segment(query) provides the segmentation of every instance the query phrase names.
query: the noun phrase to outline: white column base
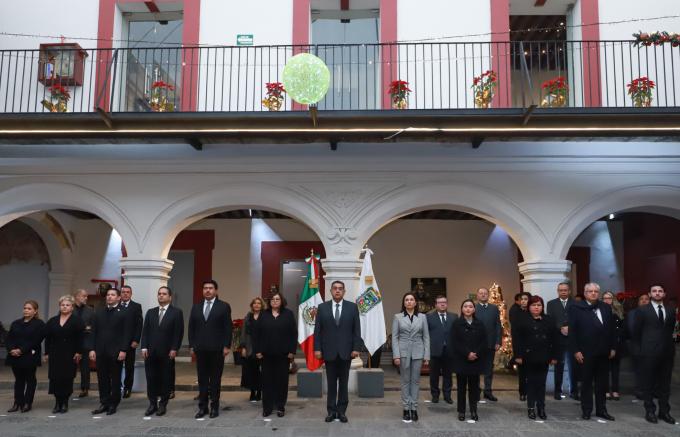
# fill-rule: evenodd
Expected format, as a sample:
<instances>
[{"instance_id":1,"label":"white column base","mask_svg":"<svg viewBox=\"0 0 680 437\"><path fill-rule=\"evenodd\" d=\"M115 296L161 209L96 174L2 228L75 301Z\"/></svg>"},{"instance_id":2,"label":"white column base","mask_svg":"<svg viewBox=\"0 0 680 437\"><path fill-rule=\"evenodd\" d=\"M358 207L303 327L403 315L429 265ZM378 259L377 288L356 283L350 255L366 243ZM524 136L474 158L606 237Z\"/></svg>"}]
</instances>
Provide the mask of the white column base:
<instances>
[{"instance_id":1,"label":"white column base","mask_svg":"<svg viewBox=\"0 0 680 437\"><path fill-rule=\"evenodd\" d=\"M144 315L148 309L157 306L157 292L159 287L167 285L169 274L173 266L174 262L167 259L140 259L122 258L120 263L121 267L124 271L123 277L126 285L130 285L133 290L133 294L132 299L142 305Z\"/></svg>"},{"instance_id":2,"label":"white column base","mask_svg":"<svg viewBox=\"0 0 680 437\"><path fill-rule=\"evenodd\" d=\"M567 260L558 260L554 261L529 261L518 264L519 271L523 276L522 282L524 285L524 290L534 295L541 296L546 302L557 297L557 286L560 282L564 282L568 281L568 274L571 270L572 262Z\"/></svg>"}]
</instances>

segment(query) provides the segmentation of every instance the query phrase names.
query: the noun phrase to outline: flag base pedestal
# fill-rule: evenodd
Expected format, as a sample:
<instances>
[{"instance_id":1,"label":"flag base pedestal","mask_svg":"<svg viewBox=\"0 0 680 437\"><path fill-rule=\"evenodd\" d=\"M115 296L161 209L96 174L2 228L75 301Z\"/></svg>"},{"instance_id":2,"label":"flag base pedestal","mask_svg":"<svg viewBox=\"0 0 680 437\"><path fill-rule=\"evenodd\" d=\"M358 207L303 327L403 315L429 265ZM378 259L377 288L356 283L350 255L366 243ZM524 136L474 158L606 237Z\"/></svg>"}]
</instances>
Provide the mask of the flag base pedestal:
<instances>
[{"instance_id":1,"label":"flag base pedestal","mask_svg":"<svg viewBox=\"0 0 680 437\"><path fill-rule=\"evenodd\" d=\"M323 372L317 371L311 371L307 369L299 369L296 375L297 379L297 396L300 398L322 398L322 389L324 376Z\"/></svg>"},{"instance_id":2,"label":"flag base pedestal","mask_svg":"<svg viewBox=\"0 0 680 437\"><path fill-rule=\"evenodd\" d=\"M374 368L370 369L361 369L357 370L357 396L363 398L384 398L384 371L379 368Z\"/></svg>"}]
</instances>

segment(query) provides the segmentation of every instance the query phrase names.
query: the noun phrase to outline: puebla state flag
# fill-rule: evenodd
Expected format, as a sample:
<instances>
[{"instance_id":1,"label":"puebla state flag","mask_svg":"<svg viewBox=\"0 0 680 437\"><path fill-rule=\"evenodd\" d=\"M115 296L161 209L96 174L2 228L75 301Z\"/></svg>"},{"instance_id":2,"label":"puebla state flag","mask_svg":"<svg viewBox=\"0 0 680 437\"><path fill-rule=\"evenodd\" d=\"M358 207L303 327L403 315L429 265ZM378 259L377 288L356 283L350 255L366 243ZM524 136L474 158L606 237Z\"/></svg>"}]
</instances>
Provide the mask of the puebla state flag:
<instances>
[{"instance_id":1,"label":"puebla state flag","mask_svg":"<svg viewBox=\"0 0 680 437\"><path fill-rule=\"evenodd\" d=\"M372 356L386 341L386 331L382 299L377 282L374 276L371 257L373 253L370 249L366 248L364 260L359 282L358 295L355 300L360 313L361 331L361 336L368 351Z\"/></svg>"},{"instance_id":2,"label":"puebla state flag","mask_svg":"<svg viewBox=\"0 0 680 437\"><path fill-rule=\"evenodd\" d=\"M316 359L314 355L314 333L316 313L318 307L323 301L319 292L319 283L320 257L312 252L311 256L304 261L307 263L307 276L300 300L298 319L298 342L305 355L306 359L307 368L312 371L318 369L323 364L323 360Z\"/></svg>"}]
</instances>

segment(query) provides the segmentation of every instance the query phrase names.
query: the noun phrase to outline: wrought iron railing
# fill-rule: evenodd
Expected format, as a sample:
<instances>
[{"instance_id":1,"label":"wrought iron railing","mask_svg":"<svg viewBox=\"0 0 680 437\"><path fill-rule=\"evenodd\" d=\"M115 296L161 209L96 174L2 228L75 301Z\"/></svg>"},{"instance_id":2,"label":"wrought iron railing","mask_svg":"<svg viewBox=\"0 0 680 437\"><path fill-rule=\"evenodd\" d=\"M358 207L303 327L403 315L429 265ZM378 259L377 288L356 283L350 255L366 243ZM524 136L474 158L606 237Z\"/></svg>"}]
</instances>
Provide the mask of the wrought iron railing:
<instances>
[{"instance_id":1,"label":"wrought iron railing","mask_svg":"<svg viewBox=\"0 0 680 437\"><path fill-rule=\"evenodd\" d=\"M407 102L408 109L443 110L476 108L472 88L474 77L492 69L498 78L490 108L525 108L531 105L547 105L573 107L634 107L628 85L635 79L646 77L655 82L650 107L680 107L680 48L668 44L645 46L629 41L514 41L510 42L462 42L292 46L141 48L63 50L59 59L49 59L38 50L0 50L0 113L26 113L60 111L75 113L91 112L99 108L109 112L148 112L160 110L182 112L239 112L268 111L262 104L268 82L280 82L285 64L296 53L309 52L323 59L332 74L328 94L318 104L318 110L384 110L393 107L387 89L393 80L407 81L410 92ZM564 102L557 102L542 87L543 83L561 76L569 90L564 92ZM66 105L58 106L59 98L52 93L62 85L69 95ZM281 111L306 109L286 96Z\"/></svg>"}]
</instances>

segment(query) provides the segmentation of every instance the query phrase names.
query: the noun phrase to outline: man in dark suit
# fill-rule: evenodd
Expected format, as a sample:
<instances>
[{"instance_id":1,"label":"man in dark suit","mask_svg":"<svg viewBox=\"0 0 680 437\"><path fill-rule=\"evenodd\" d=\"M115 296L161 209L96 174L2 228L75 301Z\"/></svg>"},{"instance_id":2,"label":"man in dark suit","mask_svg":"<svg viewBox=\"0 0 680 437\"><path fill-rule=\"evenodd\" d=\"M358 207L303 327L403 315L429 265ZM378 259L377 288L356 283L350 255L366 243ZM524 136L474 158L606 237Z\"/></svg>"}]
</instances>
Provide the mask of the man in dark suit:
<instances>
[{"instance_id":1,"label":"man in dark suit","mask_svg":"<svg viewBox=\"0 0 680 437\"><path fill-rule=\"evenodd\" d=\"M625 323L628 341L627 342L627 350L631 360L631 364L634 370L635 386L633 394L638 400L643 400L642 389L643 379L642 370L640 366L641 359L640 356L640 345L634 335L635 321L636 321L641 308L649 304L650 300L649 294L645 294L638 295L637 307L630 311L625 318Z\"/></svg>"},{"instance_id":2,"label":"man in dark suit","mask_svg":"<svg viewBox=\"0 0 680 437\"><path fill-rule=\"evenodd\" d=\"M136 351L139 345L143 323L143 317L142 308L140 304L131 300L132 294L132 288L128 285L121 286L121 300L120 305L127 313L131 329L132 338L128 349L126 352L126 357L124 366L125 370L125 376L123 384L123 398L129 398L131 394L131 390L134 382L134 368L136 355Z\"/></svg>"},{"instance_id":3,"label":"man in dark suit","mask_svg":"<svg viewBox=\"0 0 680 437\"><path fill-rule=\"evenodd\" d=\"M568 312L574 301L570 296L570 285L566 282L560 282L557 287L557 291L558 297L548 302L546 308L546 312L554 320L556 327L560 332L558 344L557 357L557 362L554 366L554 400L562 400L562 391L564 368L566 363L570 385L570 394L578 400L578 385L574 376L574 364L573 357L568 350L568 338L569 334L568 317Z\"/></svg>"},{"instance_id":4,"label":"man in dark suit","mask_svg":"<svg viewBox=\"0 0 680 437\"><path fill-rule=\"evenodd\" d=\"M486 288L479 288L477 292L477 303L475 306L475 317L482 322L485 328L488 347L487 353L483 354L485 362L483 365L484 369L484 398L494 402L498 399L493 395L492 386L495 352L499 350L501 343L501 327L499 310L497 306L488 302L489 296L489 290Z\"/></svg>"},{"instance_id":5,"label":"man in dark suit","mask_svg":"<svg viewBox=\"0 0 680 437\"><path fill-rule=\"evenodd\" d=\"M210 407L209 418L216 418L219 414L219 403L221 387L221 379L224 367L224 359L230 352L232 336L232 330L231 309L229 304L217 298L218 284L213 279L203 282L203 292L204 300L193 305L190 316L188 330L189 345L196 358L199 389L199 410L194 417L201 418L208 414L208 399L210 395Z\"/></svg>"},{"instance_id":6,"label":"man in dark suit","mask_svg":"<svg viewBox=\"0 0 680 437\"><path fill-rule=\"evenodd\" d=\"M155 413L159 416L165 415L171 387L171 364L175 359L183 338L184 330L183 314L181 310L171 305L172 297L172 291L169 287L163 286L158 289L157 295L159 306L148 310L145 317L141 342L142 355L145 361L145 368L147 380L147 393L150 404L144 415L149 416Z\"/></svg>"},{"instance_id":7,"label":"man in dark suit","mask_svg":"<svg viewBox=\"0 0 680 437\"><path fill-rule=\"evenodd\" d=\"M569 332L568 341L570 353L574 356L580 370L582 419L589 420L593 409L593 382L595 386L595 408L596 416L608 420L615 420L612 416L608 414L606 407L606 392L609 367L609 360L615 356L615 326L610 306L599 301L600 286L595 283L587 283L584 288L584 300L576 303L570 307L568 320Z\"/></svg>"},{"instance_id":8,"label":"man in dark suit","mask_svg":"<svg viewBox=\"0 0 680 437\"><path fill-rule=\"evenodd\" d=\"M81 318L85 326L85 329L82 354L83 360L82 358L78 364L79 370L81 374L81 391L78 397L80 398L87 397L90 387L90 370L87 346L90 343L89 338L91 331L92 320L95 314L94 309L87 304L88 294L86 290L80 289L73 295L75 304L73 313Z\"/></svg>"},{"instance_id":9,"label":"man in dark suit","mask_svg":"<svg viewBox=\"0 0 680 437\"><path fill-rule=\"evenodd\" d=\"M674 362L675 348L673 336L675 324L675 309L664 302L666 295L664 288L660 285L652 285L649 294L652 302L639 309L634 325L634 337L640 348L640 366L642 377L642 391L647 422L657 423L656 408L653 398L654 393L658 396L659 411L658 418L670 424L675 424L675 419L669 414L670 408L669 401L671 380Z\"/></svg>"},{"instance_id":10,"label":"man in dark suit","mask_svg":"<svg viewBox=\"0 0 680 437\"><path fill-rule=\"evenodd\" d=\"M444 401L452 405L453 401L451 397L452 385L452 345L448 344L451 334L451 328L453 323L457 318L457 314L447 311L448 307L447 297L442 295L438 295L435 300L436 310L427 315L427 319L430 342L430 387L433 403L438 403L440 394L439 385L439 376L442 375L442 390Z\"/></svg>"},{"instance_id":11,"label":"man in dark suit","mask_svg":"<svg viewBox=\"0 0 680 437\"><path fill-rule=\"evenodd\" d=\"M91 413L96 414L104 413L111 415L116 413L117 407L120 402L121 372L130 343L131 333L127 315L120 305L120 290L111 287L106 293L106 304L98 309L92 321L89 349L89 359L96 362L100 401L100 406Z\"/></svg>"},{"instance_id":12,"label":"man in dark suit","mask_svg":"<svg viewBox=\"0 0 680 437\"><path fill-rule=\"evenodd\" d=\"M347 423L346 411L348 403L348 383L351 360L359 355L359 351L362 345L359 312L355 303L343 299L345 292L345 284L340 281L334 281L331 285L332 300L320 304L317 310L314 335L314 349L316 358L325 360L328 391L327 396L327 414L325 421L330 422L337 418L343 423Z\"/></svg>"}]
</instances>

